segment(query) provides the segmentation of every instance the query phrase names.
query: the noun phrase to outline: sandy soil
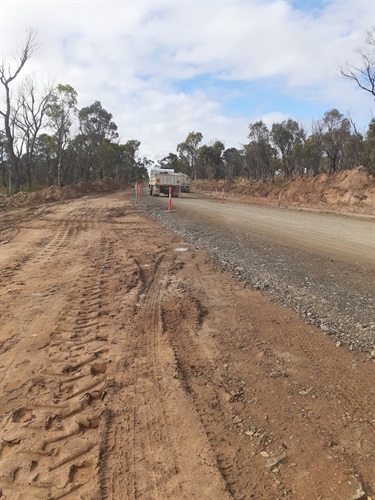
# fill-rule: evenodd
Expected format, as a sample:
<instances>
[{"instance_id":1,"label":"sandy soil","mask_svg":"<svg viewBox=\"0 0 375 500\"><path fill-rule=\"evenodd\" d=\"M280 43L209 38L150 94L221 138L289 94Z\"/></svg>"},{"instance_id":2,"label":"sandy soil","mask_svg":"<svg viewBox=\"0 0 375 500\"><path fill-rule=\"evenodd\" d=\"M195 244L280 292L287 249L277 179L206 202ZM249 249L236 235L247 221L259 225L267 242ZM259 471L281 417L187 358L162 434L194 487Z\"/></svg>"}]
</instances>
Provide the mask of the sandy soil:
<instances>
[{"instance_id":1,"label":"sandy soil","mask_svg":"<svg viewBox=\"0 0 375 500\"><path fill-rule=\"evenodd\" d=\"M375 176L362 167L350 170L343 170L329 176L325 172L315 176L297 176L280 185L269 179L257 180L238 178L231 180L222 180L216 181L200 180L193 182L194 190L220 195L223 189L226 197L276 206L305 208L311 210L370 215L375 215Z\"/></svg>"},{"instance_id":2,"label":"sandy soil","mask_svg":"<svg viewBox=\"0 0 375 500\"><path fill-rule=\"evenodd\" d=\"M132 192L88 197L40 206L10 209L0 215L0 327L0 497L6 499L215 499L340 499L357 500L375 496L375 409L374 362L355 350L338 349L330 337L303 321L290 309L270 302L265 294L247 288L213 263L206 254L139 212L131 200Z\"/></svg>"}]
</instances>

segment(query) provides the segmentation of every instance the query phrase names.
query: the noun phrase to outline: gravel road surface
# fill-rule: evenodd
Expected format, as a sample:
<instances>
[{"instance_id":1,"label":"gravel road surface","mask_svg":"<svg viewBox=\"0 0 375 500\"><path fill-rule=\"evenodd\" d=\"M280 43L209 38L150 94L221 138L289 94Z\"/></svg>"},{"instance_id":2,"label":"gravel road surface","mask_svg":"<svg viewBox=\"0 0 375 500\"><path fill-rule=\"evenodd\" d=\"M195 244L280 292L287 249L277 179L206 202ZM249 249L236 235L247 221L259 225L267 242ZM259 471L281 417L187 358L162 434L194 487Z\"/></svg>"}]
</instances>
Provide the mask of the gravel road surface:
<instances>
[{"instance_id":1,"label":"gravel road surface","mask_svg":"<svg viewBox=\"0 0 375 500\"><path fill-rule=\"evenodd\" d=\"M258 289L265 290L276 299L292 307L308 321L317 325L327 334L335 336L338 342L370 352L375 348L375 321L374 314L375 280L375 218L357 217L247 204L191 193L173 200L171 213L167 209L167 197L156 198L145 195L137 202L140 208L169 228L182 235L185 239L208 252L216 261L236 274L239 280Z\"/></svg>"}]
</instances>

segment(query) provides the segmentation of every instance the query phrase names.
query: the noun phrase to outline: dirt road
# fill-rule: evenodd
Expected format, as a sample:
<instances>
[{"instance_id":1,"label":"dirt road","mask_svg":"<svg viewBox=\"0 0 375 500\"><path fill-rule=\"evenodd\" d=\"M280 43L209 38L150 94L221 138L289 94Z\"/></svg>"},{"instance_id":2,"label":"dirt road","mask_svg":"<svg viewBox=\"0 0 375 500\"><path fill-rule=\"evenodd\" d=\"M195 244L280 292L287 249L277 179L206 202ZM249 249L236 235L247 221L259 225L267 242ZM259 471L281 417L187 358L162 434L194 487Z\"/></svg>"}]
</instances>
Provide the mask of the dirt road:
<instances>
[{"instance_id":1,"label":"dirt road","mask_svg":"<svg viewBox=\"0 0 375 500\"><path fill-rule=\"evenodd\" d=\"M268 295L247 288L197 248L142 214L132 203L129 192L4 212L0 217L0 310L1 322L0 345L0 497L6 499L225 499L361 499L375 494L375 415L374 361L355 349L337 348L334 340L312 325L307 325L289 308L269 301Z\"/></svg>"},{"instance_id":2,"label":"dirt road","mask_svg":"<svg viewBox=\"0 0 375 500\"><path fill-rule=\"evenodd\" d=\"M252 236L264 236L290 248L303 250L318 251L322 257L327 256L348 263L352 266L359 266L374 270L375 232L374 218L344 216L330 213L317 213L305 211L291 210L285 210L282 206L278 208L259 206L241 203L231 203L229 199L222 203L220 199L208 198L192 193L188 195L183 194L181 198L173 200L173 206L177 211L180 207L196 214L203 215L228 226L237 225ZM163 198L158 198L152 202L163 203Z\"/></svg>"},{"instance_id":3,"label":"dirt road","mask_svg":"<svg viewBox=\"0 0 375 500\"><path fill-rule=\"evenodd\" d=\"M374 298L375 294L375 217L357 217L334 214L293 210L228 201L222 203L219 198L203 196L192 193L174 201L172 213L166 212L166 199L142 197L140 206L165 225L180 233L186 239L202 248L244 282L256 288L265 289L281 302L290 307L327 333L332 335L341 343L367 351L373 350L375 346Z\"/></svg>"}]
</instances>

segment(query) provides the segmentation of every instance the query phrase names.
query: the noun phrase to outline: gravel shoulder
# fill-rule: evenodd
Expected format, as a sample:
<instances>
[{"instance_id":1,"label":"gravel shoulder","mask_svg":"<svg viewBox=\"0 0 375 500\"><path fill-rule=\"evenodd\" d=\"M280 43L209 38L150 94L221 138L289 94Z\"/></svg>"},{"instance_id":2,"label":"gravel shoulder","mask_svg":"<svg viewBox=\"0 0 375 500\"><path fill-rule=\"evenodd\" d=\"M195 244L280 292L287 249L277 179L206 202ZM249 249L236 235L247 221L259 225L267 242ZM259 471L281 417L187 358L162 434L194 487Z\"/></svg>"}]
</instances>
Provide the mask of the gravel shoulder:
<instances>
[{"instance_id":1,"label":"gravel shoulder","mask_svg":"<svg viewBox=\"0 0 375 500\"><path fill-rule=\"evenodd\" d=\"M374 316L375 278L375 218L355 217L344 215L284 209L240 203L226 200L224 204L212 197L191 193L173 201L173 212L166 211L166 200L162 198L157 199L143 196L138 205L141 209L198 247L203 249L224 268L228 269L242 282L257 289L267 291L271 298L291 307L309 322L320 327L326 334L331 335L340 343L369 352L375 350L375 320Z\"/></svg>"}]
</instances>

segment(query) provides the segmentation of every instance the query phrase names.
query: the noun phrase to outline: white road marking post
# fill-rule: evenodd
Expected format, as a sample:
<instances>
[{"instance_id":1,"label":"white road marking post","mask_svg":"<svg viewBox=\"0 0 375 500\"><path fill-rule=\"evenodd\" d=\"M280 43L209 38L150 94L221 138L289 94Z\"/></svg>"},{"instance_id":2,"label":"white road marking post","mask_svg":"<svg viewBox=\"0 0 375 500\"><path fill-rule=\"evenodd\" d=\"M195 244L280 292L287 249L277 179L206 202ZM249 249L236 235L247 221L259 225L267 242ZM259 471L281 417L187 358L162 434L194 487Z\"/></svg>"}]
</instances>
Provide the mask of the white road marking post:
<instances>
[{"instance_id":1,"label":"white road marking post","mask_svg":"<svg viewBox=\"0 0 375 500\"><path fill-rule=\"evenodd\" d=\"M281 201L282 191L282 189L279 194L278 201L278 208L280 208Z\"/></svg>"}]
</instances>

